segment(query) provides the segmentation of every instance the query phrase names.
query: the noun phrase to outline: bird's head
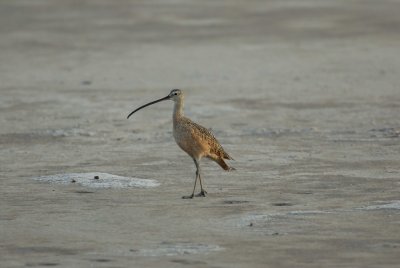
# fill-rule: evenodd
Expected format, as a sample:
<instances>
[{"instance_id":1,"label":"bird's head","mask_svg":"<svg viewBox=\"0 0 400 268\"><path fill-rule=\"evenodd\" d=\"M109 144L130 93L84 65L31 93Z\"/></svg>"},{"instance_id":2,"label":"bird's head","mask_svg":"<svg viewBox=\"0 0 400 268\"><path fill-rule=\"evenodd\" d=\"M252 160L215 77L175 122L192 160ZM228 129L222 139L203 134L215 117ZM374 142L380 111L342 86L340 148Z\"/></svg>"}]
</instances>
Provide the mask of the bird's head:
<instances>
[{"instance_id":1,"label":"bird's head","mask_svg":"<svg viewBox=\"0 0 400 268\"><path fill-rule=\"evenodd\" d=\"M166 100L171 100L175 102L180 101L183 99L183 92L179 89L173 89L167 96L157 100L153 101L142 106L141 106L129 114L127 118L128 118L134 113L140 110L141 109L153 104Z\"/></svg>"},{"instance_id":2,"label":"bird's head","mask_svg":"<svg viewBox=\"0 0 400 268\"><path fill-rule=\"evenodd\" d=\"M171 91L168 96L170 100L173 100L174 102L180 100L182 97L183 99L183 92L179 89L175 89L171 90Z\"/></svg>"}]
</instances>

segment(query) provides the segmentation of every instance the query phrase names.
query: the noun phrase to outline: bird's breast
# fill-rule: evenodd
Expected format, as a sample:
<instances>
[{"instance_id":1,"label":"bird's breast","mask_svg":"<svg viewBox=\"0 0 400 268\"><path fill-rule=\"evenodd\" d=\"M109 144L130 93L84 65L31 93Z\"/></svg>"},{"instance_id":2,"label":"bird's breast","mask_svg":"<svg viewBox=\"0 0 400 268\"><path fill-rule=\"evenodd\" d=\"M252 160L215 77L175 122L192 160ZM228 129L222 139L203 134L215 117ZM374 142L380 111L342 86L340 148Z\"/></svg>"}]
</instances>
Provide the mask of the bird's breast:
<instances>
[{"instance_id":1,"label":"bird's breast","mask_svg":"<svg viewBox=\"0 0 400 268\"><path fill-rule=\"evenodd\" d=\"M192 128L189 128L191 127L184 124L180 125L178 124L174 126L173 133L174 138L179 147L188 154L192 157L195 158L202 157L207 150L204 146L206 144L203 144L199 138L195 134Z\"/></svg>"}]
</instances>

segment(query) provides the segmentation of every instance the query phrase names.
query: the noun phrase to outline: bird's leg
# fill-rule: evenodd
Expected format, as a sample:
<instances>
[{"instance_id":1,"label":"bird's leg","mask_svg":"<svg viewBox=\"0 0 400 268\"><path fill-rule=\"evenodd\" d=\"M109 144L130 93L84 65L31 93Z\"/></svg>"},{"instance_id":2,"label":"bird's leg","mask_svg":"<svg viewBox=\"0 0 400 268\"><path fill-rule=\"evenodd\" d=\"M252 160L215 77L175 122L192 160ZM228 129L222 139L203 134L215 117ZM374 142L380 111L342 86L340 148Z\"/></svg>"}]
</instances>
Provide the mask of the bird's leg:
<instances>
[{"instance_id":1,"label":"bird's leg","mask_svg":"<svg viewBox=\"0 0 400 268\"><path fill-rule=\"evenodd\" d=\"M199 170L197 160L193 159L195 163L196 167L196 175L193 191L191 195L187 196L184 196L181 198L186 199L192 199L194 196L195 189L196 187L197 180L199 177L199 173L200 175Z\"/></svg>"},{"instance_id":2,"label":"bird's leg","mask_svg":"<svg viewBox=\"0 0 400 268\"><path fill-rule=\"evenodd\" d=\"M201 176L199 176L200 186L201 184L201 189L200 193L195 196L199 197L206 197L207 191L204 190L202 185Z\"/></svg>"},{"instance_id":3,"label":"bird's leg","mask_svg":"<svg viewBox=\"0 0 400 268\"><path fill-rule=\"evenodd\" d=\"M188 196L182 196L183 199L192 199L194 197L195 187L196 189L197 177L199 176L196 175L195 183L194 186L192 194Z\"/></svg>"},{"instance_id":4,"label":"bird's leg","mask_svg":"<svg viewBox=\"0 0 400 268\"><path fill-rule=\"evenodd\" d=\"M195 196L199 197L205 197L207 193L203 188L201 177L201 170L200 165L198 160L195 160L196 168L197 168L196 175L198 176L201 188L201 189L200 193Z\"/></svg>"}]
</instances>

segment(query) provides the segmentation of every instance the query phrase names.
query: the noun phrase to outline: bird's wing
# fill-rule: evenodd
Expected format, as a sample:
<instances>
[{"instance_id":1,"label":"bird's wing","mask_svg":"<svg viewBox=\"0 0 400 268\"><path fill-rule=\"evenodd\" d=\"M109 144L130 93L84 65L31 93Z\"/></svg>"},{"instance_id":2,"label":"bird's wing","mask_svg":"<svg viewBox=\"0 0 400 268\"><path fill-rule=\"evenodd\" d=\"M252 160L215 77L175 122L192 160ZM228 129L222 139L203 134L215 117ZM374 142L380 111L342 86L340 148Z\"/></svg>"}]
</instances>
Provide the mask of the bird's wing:
<instances>
[{"instance_id":1,"label":"bird's wing","mask_svg":"<svg viewBox=\"0 0 400 268\"><path fill-rule=\"evenodd\" d=\"M233 160L233 159L223 148L211 131L204 127L190 120L190 124L194 127L192 129L196 132L197 136L201 137L201 139L205 141L209 144L211 153L218 155L224 159Z\"/></svg>"}]
</instances>

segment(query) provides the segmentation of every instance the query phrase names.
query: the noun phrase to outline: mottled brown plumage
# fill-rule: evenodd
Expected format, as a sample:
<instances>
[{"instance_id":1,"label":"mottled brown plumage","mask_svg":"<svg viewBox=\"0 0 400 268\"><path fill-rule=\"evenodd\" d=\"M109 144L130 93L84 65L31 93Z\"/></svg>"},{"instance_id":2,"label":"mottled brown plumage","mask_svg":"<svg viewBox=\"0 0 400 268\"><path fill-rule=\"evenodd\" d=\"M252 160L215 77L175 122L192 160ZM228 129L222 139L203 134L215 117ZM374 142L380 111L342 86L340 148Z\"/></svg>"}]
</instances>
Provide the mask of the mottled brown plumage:
<instances>
[{"instance_id":1,"label":"mottled brown plumage","mask_svg":"<svg viewBox=\"0 0 400 268\"><path fill-rule=\"evenodd\" d=\"M173 131L175 139L180 148L193 157L197 158L206 157L216 162L225 170L229 170L230 168L224 161L224 159L233 160L233 158L229 156L214 136L211 131L200 125L183 116L181 116L176 124L174 124L174 131Z\"/></svg>"},{"instance_id":2,"label":"mottled brown plumage","mask_svg":"<svg viewBox=\"0 0 400 268\"><path fill-rule=\"evenodd\" d=\"M201 158L206 157L216 162L226 171L233 170L235 169L227 165L224 159L233 160L233 159L223 148L212 133L204 127L192 121L183 115L183 106L184 96L182 91L178 89L173 89L169 95L161 99L149 103L138 108L128 115L128 118L137 111L145 107L158 102L169 99L174 101L173 124L173 135L178 146L190 156L191 156L196 166L196 178L192 194L188 196L184 196L183 198L193 198L196 186L197 179L199 179L201 191L197 196L205 196L207 192L204 189L202 184L200 168L200 163Z\"/></svg>"}]
</instances>

